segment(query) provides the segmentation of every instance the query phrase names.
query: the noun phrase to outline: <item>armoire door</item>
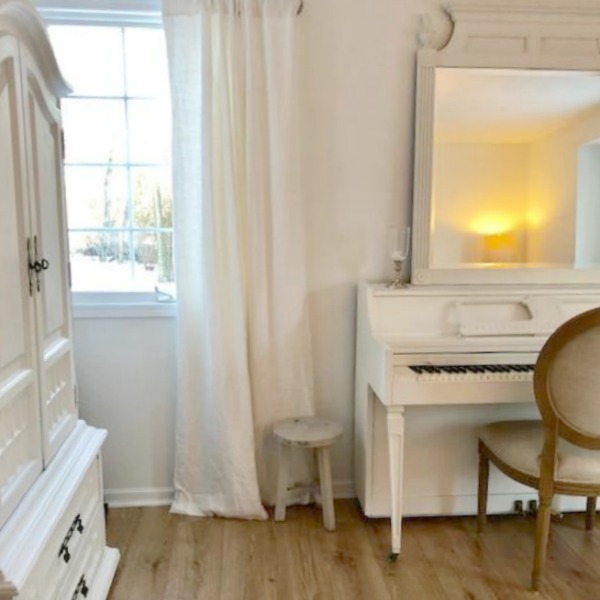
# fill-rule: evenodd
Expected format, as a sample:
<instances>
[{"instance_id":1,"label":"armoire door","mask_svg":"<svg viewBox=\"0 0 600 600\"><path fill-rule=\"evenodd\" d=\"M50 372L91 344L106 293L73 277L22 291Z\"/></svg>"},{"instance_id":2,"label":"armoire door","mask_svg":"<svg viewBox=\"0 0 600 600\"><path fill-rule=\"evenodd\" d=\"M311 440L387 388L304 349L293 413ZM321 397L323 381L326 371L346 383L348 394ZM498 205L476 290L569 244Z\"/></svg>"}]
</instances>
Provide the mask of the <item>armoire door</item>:
<instances>
[{"instance_id":1,"label":"armoire door","mask_svg":"<svg viewBox=\"0 0 600 600\"><path fill-rule=\"evenodd\" d=\"M42 450L39 415L39 402L34 329L34 307L33 288L30 288L27 250L27 241L30 237L30 217L26 200L26 176L22 103L18 57L18 44L15 38L0 32L0 528L42 469Z\"/></svg>"},{"instance_id":2,"label":"armoire door","mask_svg":"<svg viewBox=\"0 0 600 600\"><path fill-rule=\"evenodd\" d=\"M56 96L47 88L35 63L27 48L22 45L21 52L28 176L33 235L32 244L34 263L38 263L34 286L36 313L44 463L48 463L76 424L77 413L73 364L69 288L67 277L68 265L68 254L63 181L60 112Z\"/></svg>"}]
</instances>

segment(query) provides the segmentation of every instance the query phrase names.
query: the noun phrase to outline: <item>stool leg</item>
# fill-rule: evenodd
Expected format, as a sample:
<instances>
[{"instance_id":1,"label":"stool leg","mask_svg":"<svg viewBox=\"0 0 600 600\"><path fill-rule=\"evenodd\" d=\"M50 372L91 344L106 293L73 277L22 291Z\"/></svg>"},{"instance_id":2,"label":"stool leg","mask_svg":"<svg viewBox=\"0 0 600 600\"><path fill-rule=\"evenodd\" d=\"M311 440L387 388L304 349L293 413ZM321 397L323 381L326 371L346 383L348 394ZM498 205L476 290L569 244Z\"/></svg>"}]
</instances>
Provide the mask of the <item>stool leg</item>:
<instances>
[{"instance_id":1,"label":"stool leg","mask_svg":"<svg viewBox=\"0 0 600 600\"><path fill-rule=\"evenodd\" d=\"M279 446L278 459L278 471L275 515L275 521L284 521L285 519L287 496L288 472L287 464L288 462L288 447L280 442Z\"/></svg>"},{"instance_id":2,"label":"stool leg","mask_svg":"<svg viewBox=\"0 0 600 600\"><path fill-rule=\"evenodd\" d=\"M321 495L323 518L324 528L331 531L335 530L335 518L333 498L330 458L330 448L326 446L317 449Z\"/></svg>"}]
</instances>

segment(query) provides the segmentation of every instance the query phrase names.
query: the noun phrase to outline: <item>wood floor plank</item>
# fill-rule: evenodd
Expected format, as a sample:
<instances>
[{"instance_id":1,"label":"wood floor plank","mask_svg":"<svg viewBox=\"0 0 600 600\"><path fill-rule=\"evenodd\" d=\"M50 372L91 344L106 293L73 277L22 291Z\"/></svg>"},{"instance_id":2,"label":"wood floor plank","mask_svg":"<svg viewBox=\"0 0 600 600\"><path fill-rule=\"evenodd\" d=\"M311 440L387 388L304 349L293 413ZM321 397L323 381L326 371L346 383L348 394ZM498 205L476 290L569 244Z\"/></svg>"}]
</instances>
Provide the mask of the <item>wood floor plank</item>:
<instances>
[{"instance_id":1,"label":"wood floor plank","mask_svg":"<svg viewBox=\"0 0 600 600\"><path fill-rule=\"evenodd\" d=\"M403 525L403 552L396 562L387 562L390 540L389 519L364 519L356 501L344 500L335 502L337 530L329 533L322 527L320 507L314 506L288 508L285 522L195 518L169 514L168 508L114 509L109 512L107 523L108 542L121 550L122 557L109 600L465 600L598 600L600 596L600 527L590 534L583 531L583 515L567 515L561 524L553 524L547 571L540 594L529 591L535 523L534 519L511 516L492 516L484 533L477 535L474 517L430 518L406 519Z\"/></svg>"},{"instance_id":2,"label":"wood floor plank","mask_svg":"<svg viewBox=\"0 0 600 600\"><path fill-rule=\"evenodd\" d=\"M448 597L438 579L432 575L435 569L424 553L420 545L412 523L404 528L402 539L402 552L395 562L388 561L390 549L390 526L389 519L363 519L364 525L368 531L374 553L379 565L379 569L384 580L391 598L400 598L444 600Z\"/></svg>"},{"instance_id":3,"label":"wood floor plank","mask_svg":"<svg viewBox=\"0 0 600 600\"><path fill-rule=\"evenodd\" d=\"M251 600L255 598L263 598L267 600L276 600L277 561L273 551L275 546L275 537L271 521L246 521L231 519L222 521L223 541L221 592L219 598L237 598L241 600Z\"/></svg>"},{"instance_id":4,"label":"wood floor plank","mask_svg":"<svg viewBox=\"0 0 600 600\"><path fill-rule=\"evenodd\" d=\"M180 516L172 518L171 534L173 538L167 569L167 579L163 596L172 600L194 600L202 598L219 598L221 593L221 581L223 569L223 523L216 519L202 519Z\"/></svg>"},{"instance_id":5,"label":"wood floor plank","mask_svg":"<svg viewBox=\"0 0 600 600\"><path fill-rule=\"evenodd\" d=\"M336 532L326 531L321 524L320 510L317 510L314 520L315 526L310 529L309 534L321 597L337 599L356 598L379 598L386 600L390 596L381 575L377 559L372 551L368 535L364 528L355 526L361 518L355 506L350 503L336 503Z\"/></svg>"},{"instance_id":6,"label":"wood floor plank","mask_svg":"<svg viewBox=\"0 0 600 600\"><path fill-rule=\"evenodd\" d=\"M164 591L166 583L167 566L171 552L173 537L172 533L174 520L164 508L146 508L140 511L140 517L137 522L128 548L120 565L118 585L115 585L111 599L118 600L145 600L149 598L166 598ZM109 513L109 522L112 526L111 518Z\"/></svg>"},{"instance_id":7,"label":"wood floor plank","mask_svg":"<svg viewBox=\"0 0 600 600\"><path fill-rule=\"evenodd\" d=\"M521 517L512 516L507 519L491 517L488 520L489 525L483 534L477 534L475 518L465 518L459 519L460 526L469 537L470 541L466 543L466 549L470 556L469 560L475 563L479 566L481 577L485 578L487 584L499 600L526 600L532 597L528 587L533 557L533 530L530 523L525 522ZM511 528L503 526L507 520ZM546 598L542 594L536 598Z\"/></svg>"},{"instance_id":8,"label":"wood floor plank","mask_svg":"<svg viewBox=\"0 0 600 600\"><path fill-rule=\"evenodd\" d=\"M429 561L434 567L432 575L436 577L442 586L448 598L452 600L467 598L476 598L480 600L498 600L498 596L488 582L487 577L487 571L483 570L471 536L461 528L459 520L455 519L433 519L420 519L415 523L417 539Z\"/></svg>"},{"instance_id":9,"label":"wood floor plank","mask_svg":"<svg viewBox=\"0 0 600 600\"><path fill-rule=\"evenodd\" d=\"M563 523L558 523L551 526L548 556L544 579L541 589L546 590L557 598L578 598L582 600L597 600L600 596L600 579L598 571L598 554L595 565L584 560L584 549L580 547L579 550L565 541L566 528ZM582 527L580 534L584 539L586 534ZM578 515L583 525L583 515Z\"/></svg>"},{"instance_id":10,"label":"wood floor plank","mask_svg":"<svg viewBox=\"0 0 600 600\"><path fill-rule=\"evenodd\" d=\"M289 600L302 600L306 598L324 598L329 589L329 582L323 579L321 572L317 568L317 561L313 553L311 537L311 531L320 526L316 519L314 507L291 507L287 509L285 521L274 523L274 535L275 539L274 554L278 563L277 592L276 598L289 598Z\"/></svg>"},{"instance_id":11,"label":"wood floor plank","mask_svg":"<svg viewBox=\"0 0 600 600\"><path fill-rule=\"evenodd\" d=\"M121 565L129 563L128 554L136 528L141 517L141 508L131 508L129 509L111 509L107 516L108 516L106 533L108 546L119 548L121 555ZM121 587L120 579L125 571L124 569L118 569L113 584L113 589L117 589Z\"/></svg>"},{"instance_id":12,"label":"wood floor plank","mask_svg":"<svg viewBox=\"0 0 600 600\"><path fill-rule=\"evenodd\" d=\"M575 553L595 572L597 572L598 562L598 558L600 555L600 522L597 522L596 529L592 532L585 531L585 522L581 514L566 514L560 522L552 526L555 535L557 536L572 548Z\"/></svg>"}]
</instances>

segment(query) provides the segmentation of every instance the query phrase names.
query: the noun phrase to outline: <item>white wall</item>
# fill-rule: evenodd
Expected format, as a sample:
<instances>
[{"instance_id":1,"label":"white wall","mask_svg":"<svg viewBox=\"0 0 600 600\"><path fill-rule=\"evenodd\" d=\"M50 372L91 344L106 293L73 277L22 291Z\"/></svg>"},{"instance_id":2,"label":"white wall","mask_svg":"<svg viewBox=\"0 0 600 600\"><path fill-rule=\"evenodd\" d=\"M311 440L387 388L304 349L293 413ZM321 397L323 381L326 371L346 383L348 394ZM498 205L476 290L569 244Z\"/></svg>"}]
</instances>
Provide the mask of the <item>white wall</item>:
<instances>
[{"instance_id":1,"label":"white wall","mask_svg":"<svg viewBox=\"0 0 600 600\"><path fill-rule=\"evenodd\" d=\"M575 243L578 161L579 148L600 138L600 111L597 110L586 115L581 119L532 144L531 162L532 166L530 202L530 211L539 216L540 226L530 228L528 239L529 259L534 262L573 263L575 252Z\"/></svg>"},{"instance_id":2,"label":"white wall","mask_svg":"<svg viewBox=\"0 0 600 600\"><path fill-rule=\"evenodd\" d=\"M334 451L334 478L345 492L352 477L355 317L356 282L361 279L376 280L391 277L391 265L386 253L387 227L408 222L411 207L414 71L419 16L433 9L434 23L440 25L440 39L448 35L449 27L441 12L442 0L307 0L298 22L301 89L300 106L303 125L303 166L307 211L309 280L318 412L341 421L346 431ZM175 365L174 360L174 321L167 319L84 319L75 321L77 364L82 400L82 415L92 423L109 429L109 436L105 449L105 484L114 499L125 501L147 496L143 490L168 486L172 481Z\"/></svg>"},{"instance_id":3,"label":"white wall","mask_svg":"<svg viewBox=\"0 0 600 600\"><path fill-rule=\"evenodd\" d=\"M175 351L175 320L170 318L78 318L74 322L74 339L81 417L91 424L108 430L108 438L103 450L104 482L107 501L112 504L150 504L170 498L173 482L175 423L175 386L176 374Z\"/></svg>"},{"instance_id":4,"label":"white wall","mask_svg":"<svg viewBox=\"0 0 600 600\"><path fill-rule=\"evenodd\" d=\"M596 142L580 147L578 154L577 177L576 245L575 252L575 265L581 267L597 267L600 263L600 236L598 236L598 223L600 223L600 143Z\"/></svg>"},{"instance_id":5,"label":"white wall","mask_svg":"<svg viewBox=\"0 0 600 600\"><path fill-rule=\"evenodd\" d=\"M419 15L443 3L426 0L308 0L299 23L304 143L304 180L307 205L308 265L318 408L323 415L338 419L344 424L345 435L334 451L334 476L339 482L352 480L352 458L356 282L361 279L378 280L391 277L391 262L386 253L387 230L390 226L407 223L410 215L413 165L414 81ZM447 34L448 25L436 8L441 37Z\"/></svg>"}]
</instances>

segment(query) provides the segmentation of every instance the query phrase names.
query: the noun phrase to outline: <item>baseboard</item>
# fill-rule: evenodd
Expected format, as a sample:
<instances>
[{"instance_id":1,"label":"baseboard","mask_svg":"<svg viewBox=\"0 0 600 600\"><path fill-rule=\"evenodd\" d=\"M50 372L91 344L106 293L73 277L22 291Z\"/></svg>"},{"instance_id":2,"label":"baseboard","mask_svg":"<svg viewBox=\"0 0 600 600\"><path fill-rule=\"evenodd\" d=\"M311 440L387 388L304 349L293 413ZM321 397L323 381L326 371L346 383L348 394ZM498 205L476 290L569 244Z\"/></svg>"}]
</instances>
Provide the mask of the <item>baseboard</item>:
<instances>
[{"instance_id":1,"label":"baseboard","mask_svg":"<svg viewBox=\"0 0 600 600\"><path fill-rule=\"evenodd\" d=\"M333 490L334 498L339 499L348 499L355 498L356 494L353 480L345 480L343 481L334 481L332 485L333 485Z\"/></svg>"},{"instance_id":2,"label":"baseboard","mask_svg":"<svg viewBox=\"0 0 600 600\"><path fill-rule=\"evenodd\" d=\"M419 496L404 496L402 503L402 511L405 517L429 517L451 515L455 516L472 515L477 515L477 494L457 494L453 495ZM515 501L520 500L526 510L529 500L538 500L537 492L533 491L531 493L489 494L486 512L491 515L498 514L509 514L514 513ZM585 498L570 496L555 496L553 504L555 509L561 512L580 512L585 510ZM371 503L368 513L369 517L390 517L389 498L377 498Z\"/></svg>"},{"instance_id":3,"label":"baseboard","mask_svg":"<svg viewBox=\"0 0 600 600\"><path fill-rule=\"evenodd\" d=\"M477 494L466 494L464 495L407 496L403 500L403 512L405 516L473 515L477 514ZM487 508L487 514L508 514L514 512L514 502L520 500L526 509L528 501L537 499L537 493L525 493L489 494Z\"/></svg>"},{"instance_id":4,"label":"baseboard","mask_svg":"<svg viewBox=\"0 0 600 600\"><path fill-rule=\"evenodd\" d=\"M174 497L174 488L141 488L119 489L105 489L104 494L105 501L111 507L117 508L132 507L159 506L171 505ZM355 498L355 494L353 481L349 480L342 481L333 481L333 487L334 497L340 499Z\"/></svg>"},{"instance_id":5,"label":"baseboard","mask_svg":"<svg viewBox=\"0 0 600 600\"><path fill-rule=\"evenodd\" d=\"M135 507L163 506L172 504L174 496L174 488L132 488L130 489L106 489L104 492L104 500L111 507L118 508Z\"/></svg>"},{"instance_id":6,"label":"baseboard","mask_svg":"<svg viewBox=\"0 0 600 600\"><path fill-rule=\"evenodd\" d=\"M405 516L469 515L474 515L477 511L477 494L457 495L405 496L403 500L403 511ZM138 507L171 505L174 495L174 488L155 488L105 489L105 501L111 507ZM488 514L512 513L515 500L521 500L526 508L528 500L537 500L537 492L521 494L491 494L488 499ZM564 512L585 511L585 498L560 496L555 499L554 505L556 509ZM335 499L348 499L356 497L353 480L340 480L332 482ZM389 500L381 498L382 502L377 502L373 504L370 516L389 517Z\"/></svg>"}]
</instances>

